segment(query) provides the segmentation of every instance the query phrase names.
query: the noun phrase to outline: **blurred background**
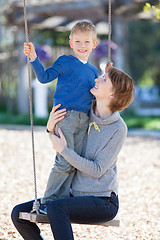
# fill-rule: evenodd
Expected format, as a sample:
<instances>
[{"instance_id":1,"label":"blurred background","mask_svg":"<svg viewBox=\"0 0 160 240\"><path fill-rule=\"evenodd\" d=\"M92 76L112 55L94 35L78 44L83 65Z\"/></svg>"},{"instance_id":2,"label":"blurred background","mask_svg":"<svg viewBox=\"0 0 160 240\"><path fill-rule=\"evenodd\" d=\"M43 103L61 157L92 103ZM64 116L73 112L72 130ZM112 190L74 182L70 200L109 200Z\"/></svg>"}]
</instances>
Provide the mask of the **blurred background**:
<instances>
[{"instance_id":1,"label":"blurred background","mask_svg":"<svg viewBox=\"0 0 160 240\"><path fill-rule=\"evenodd\" d=\"M129 108L121 113L129 128L160 129L160 0L147 1L141 0L112 0L112 29L111 58L114 66L128 73L135 80L136 90L135 99ZM79 20L85 19L91 21L95 24L98 35L98 45L91 55L89 61L99 69L99 75L104 74L104 67L107 60L108 44L108 0L29 0L26 1L29 32L29 40L33 42L36 48L37 53L45 68L50 67L58 56L65 54L73 54L68 43L69 33L73 25ZM26 57L23 53L23 44L25 40L23 9L23 0L0 0L0 124L19 124L30 125L29 112L29 104L28 77ZM43 85L36 80L33 71L32 74L33 107L34 113L34 125L45 125L47 121L49 112L53 105L53 96L56 84L56 80L49 84Z\"/></svg>"}]
</instances>

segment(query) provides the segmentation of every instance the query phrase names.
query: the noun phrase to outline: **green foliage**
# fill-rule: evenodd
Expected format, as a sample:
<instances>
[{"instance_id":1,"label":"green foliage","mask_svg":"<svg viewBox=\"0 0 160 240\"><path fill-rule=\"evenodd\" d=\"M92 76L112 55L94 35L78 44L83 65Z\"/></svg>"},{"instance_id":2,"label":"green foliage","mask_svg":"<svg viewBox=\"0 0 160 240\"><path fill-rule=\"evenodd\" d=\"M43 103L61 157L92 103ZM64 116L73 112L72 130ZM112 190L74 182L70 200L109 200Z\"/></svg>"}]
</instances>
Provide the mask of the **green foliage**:
<instances>
[{"instance_id":1,"label":"green foliage","mask_svg":"<svg viewBox=\"0 0 160 240\"><path fill-rule=\"evenodd\" d=\"M122 116L127 125L128 128L136 128L151 129L160 130L160 117L151 116L147 117L137 116L133 114L124 114L126 113L122 114Z\"/></svg>"},{"instance_id":2,"label":"green foliage","mask_svg":"<svg viewBox=\"0 0 160 240\"><path fill-rule=\"evenodd\" d=\"M160 117L156 117L152 116L146 117L137 116L133 113L135 112L126 112L126 111L120 115L122 115L122 117L126 123L128 128L138 128L151 129L160 130ZM30 125L30 119L29 115L18 115L8 114L4 112L0 112L0 123L2 124L6 124L25 125ZM48 118L48 117L43 119L33 116L33 122L36 127L36 125L41 126L46 126Z\"/></svg>"},{"instance_id":3,"label":"green foliage","mask_svg":"<svg viewBox=\"0 0 160 240\"><path fill-rule=\"evenodd\" d=\"M51 46L69 46L68 41L69 43L69 32L59 32L52 30L40 30L42 31L36 30L38 31L34 31L34 40L36 43L37 44L47 44Z\"/></svg>"},{"instance_id":4,"label":"green foliage","mask_svg":"<svg viewBox=\"0 0 160 240\"><path fill-rule=\"evenodd\" d=\"M128 51L129 58L129 62L131 73L136 83L138 83L143 82L143 86L144 84L144 79L146 79L146 81L156 85L160 86L160 80L159 82L160 76L159 66L160 60L160 56L159 52L160 48L160 23L138 20L139 21L130 21L128 27L128 37L129 53Z\"/></svg>"},{"instance_id":5,"label":"green foliage","mask_svg":"<svg viewBox=\"0 0 160 240\"><path fill-rule=\"evenodd\" d=\"M0 123L3 124L7 124L24 125L30 125L30 119L29 115L16 115L4 113L0 113ZM47 123L48 118L42 119L43 118L38 118L34 116L33 117L33 121L34 125L46 125Z\"/></svg>"},{"instance_id":6,"label":"green foliage","mask_svg":"<svg viewBox=\"0 0 160 240\"><path fill-rule=\"evenodd\" d=\"M144 73L139 82L139 85L142 87L150 87L154 86L155 83L154 82L152 75L152 69L147 69Z\"/></svg>"},{"instance_id":7,"label":"green foliage","mask_svg":"<svg viewBox=\"0 0 160 240\"><path fill-rule=\"evenodd\" d=\"M145 12L152 11L153 11L157 19L160 19L160 0L159 0L159 4L155 6L150 4L151 3L146 3L143 9L144 9Z\"/></svg>"},{"instance_id":8,"label":"green foliage","mask_svg":"<svg viewBox=\"0 0 160 240\"><path fill-rule=\"evenodd\" d=\"M3 89L3 96L7 97L11 97L12 98L16 97L16 86L17 88L16 83L17 82L12 80L11 82L11 77L9 76L5 73L1 75L2 81L2 85L1 85Z\"/></svg>"}]
</instances>

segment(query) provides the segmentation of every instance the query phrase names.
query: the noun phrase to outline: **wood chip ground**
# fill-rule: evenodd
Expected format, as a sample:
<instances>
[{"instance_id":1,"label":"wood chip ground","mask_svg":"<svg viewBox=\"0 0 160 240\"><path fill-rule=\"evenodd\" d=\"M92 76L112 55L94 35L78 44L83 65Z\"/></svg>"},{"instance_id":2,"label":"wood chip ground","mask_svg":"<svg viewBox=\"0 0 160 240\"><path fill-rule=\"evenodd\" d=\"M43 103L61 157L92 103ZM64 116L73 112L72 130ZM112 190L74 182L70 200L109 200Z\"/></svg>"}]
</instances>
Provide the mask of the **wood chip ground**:
<instances>
[{"instance_id":1,"label":"wood chip ground","mask_svg":"<svg viewBox=\"0 0 160 240\"><path fill-rule=\"evenodd\" d=\"M131 137L127 137L125 144L119 156L118 165L119 192L120 208L117 218L121 221L119 228L84 225L73 225L75 240L126 240L160 240L160 140L151 138ZM0 240L18 240L22 239L14 227L9 216L14 205L34 198L33 172L32 161L31 132L27 130L8 130L0 129ZM55 153L52 148L48 135L43 131L35 131L35 146L37 166L37 175L38 197L42 196L47 182L48 176L54 160ZM46 240L53 239L49 225L39 225Z\"/></svg>"}]
</instances>

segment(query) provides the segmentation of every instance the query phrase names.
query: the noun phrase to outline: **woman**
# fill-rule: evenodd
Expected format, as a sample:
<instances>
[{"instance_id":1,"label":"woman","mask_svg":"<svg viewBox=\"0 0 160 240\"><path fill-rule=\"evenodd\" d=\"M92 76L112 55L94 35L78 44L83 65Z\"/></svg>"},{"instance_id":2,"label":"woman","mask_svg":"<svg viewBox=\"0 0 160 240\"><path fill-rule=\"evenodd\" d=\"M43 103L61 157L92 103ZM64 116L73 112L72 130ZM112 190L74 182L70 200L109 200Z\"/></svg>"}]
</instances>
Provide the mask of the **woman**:
<instances>
[{"instance_id":1,"label":"woman","mask_svg":"<svg viewBox=\"0 0 160 240\"><path fill-rule=\"evenodd\" d=\"M84 144L84 148L81 157L73 150L67 147L67 143L61 130L59 128L58 130L60 137L57 137L54 133L55 124L63 118L65 117L65 110L57 110L58 106L53 109L50 115L47 126L54 149L62 155L66 160L70 164L77 169L77 171L72 183L71 190L71 197L56 200L48 203L47 212L53 234L55 240L72 240L74 239L71 222L78 223L97 223L111 220L116 216L119 207L118 200L118 193L117 170L116 164L117 162L117 157L122 147L127 133L127 129L126 125L120 116L119 112L130 105L134 95L134 84L132 79L126 74L113 67L109 67L105 75L101 78L95 79L95 85L90 91L95 96L96 100L91 108L89 125ZM25 240L33 240L43 239L40 234L40 231L36 224L26 221L18 219L19 212L24 211L30 212L32 208L32 202L28 202L16 206L12 212L12 220L15 226Z\"/></svg>"}]
</instances>

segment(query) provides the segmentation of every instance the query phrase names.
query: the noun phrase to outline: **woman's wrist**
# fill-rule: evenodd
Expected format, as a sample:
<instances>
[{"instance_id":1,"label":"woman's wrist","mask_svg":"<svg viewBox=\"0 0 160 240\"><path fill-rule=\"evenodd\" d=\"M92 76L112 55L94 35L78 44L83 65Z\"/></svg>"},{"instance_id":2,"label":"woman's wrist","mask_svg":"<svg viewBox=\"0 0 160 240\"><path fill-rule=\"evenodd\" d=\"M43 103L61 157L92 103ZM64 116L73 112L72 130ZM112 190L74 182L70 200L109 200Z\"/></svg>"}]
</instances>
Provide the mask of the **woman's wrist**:
<instances>
[{"instance_id":1,"label":"woman's wrist","mask_svg":"<svg viewBox=\"0 0 160 240\"><path fill-rule=\"evenodd\" d=\"M61 150L60 154L63 156L63 153L66 153L64 152L68 150L68 146L66 145L64 146L63 147Z\"/></svg>"},{"instance_id":2,"label":"woman's wrist","mask_svg":"<svg viewBox=\"0 0 160 240\"><path fill-rule=\"evenodd\" d=\"M54 133L54 130L50 130L47 128L46 127L46 132L49 133Z\"/></svg>"},{"instance_id":3,"label":"woman's wrist","mask_svg":"<svg viewBox=\"0 0 160 240\"><path fill-rule=\"evenodd\" d=\"M54 132L50 132L49 135L50 139L52 143L53 149L60 153L64 150L65 146L67 146L67 142L65 138L61 129L59 127L58 130L59 137L55 135L55 134Z\"/></svg>"},{"instance_id":4,"label":"woman's wrist","mask_svg":"<svg viewBox=\"0 0 160 240\"><path fill-rule=\"evenodd\" d=\"M58 152L61 156L62 154L62 153L67 146L58 146L57 150L56 148L56 152ZM53 146L54 151L55 150L55 146ZM51 135L51 134L50 133L50 135Z\"/></svg>"}]
</instances>

